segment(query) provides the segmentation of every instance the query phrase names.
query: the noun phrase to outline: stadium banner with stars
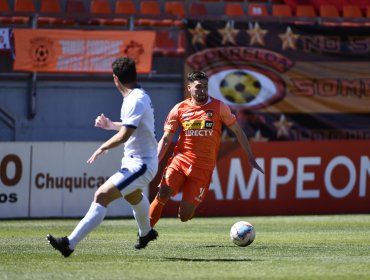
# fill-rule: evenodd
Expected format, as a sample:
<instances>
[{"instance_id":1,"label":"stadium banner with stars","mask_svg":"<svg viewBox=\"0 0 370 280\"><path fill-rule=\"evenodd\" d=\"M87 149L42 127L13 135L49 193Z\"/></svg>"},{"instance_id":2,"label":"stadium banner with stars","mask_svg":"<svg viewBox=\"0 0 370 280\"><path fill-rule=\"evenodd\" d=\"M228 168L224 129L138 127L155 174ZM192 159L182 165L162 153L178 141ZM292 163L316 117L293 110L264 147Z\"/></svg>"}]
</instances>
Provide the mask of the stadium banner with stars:
<instances>
[{"instance_id":1,"label":"stadium banner with stars","mask_svg":"<svg viewBox=\"0 0 370 280\"><path fill-rule=\"evenodd\" d=\"M14 29L16 58L13 67L14 71L45 72L70 72L93 73L111 73L111 63L119 56L124 55L132 57L137 62L137 71L140 73L150 73L152 66L152 53L155 37L155 31L93 31L71 30L29 29Z\"/></svg>"},{"instance_id":2,"label":"stadium banner with stars","mask_svg":"<svg viewBox=\"0 0 370 280\"><path fill-rule=\"evenodd\" d=\"M272 22L206 21L187 20L187 56L185 66L185 73L192 70L205 71L209 76L209 94L223 101L230 106L236 115L240 124L251 139L257 141L325 140L342 139L370 139L370 55L370 27L322 26ZM233 137L225 129L222 140L229 140Z\"/></svg>"}]
</instances>

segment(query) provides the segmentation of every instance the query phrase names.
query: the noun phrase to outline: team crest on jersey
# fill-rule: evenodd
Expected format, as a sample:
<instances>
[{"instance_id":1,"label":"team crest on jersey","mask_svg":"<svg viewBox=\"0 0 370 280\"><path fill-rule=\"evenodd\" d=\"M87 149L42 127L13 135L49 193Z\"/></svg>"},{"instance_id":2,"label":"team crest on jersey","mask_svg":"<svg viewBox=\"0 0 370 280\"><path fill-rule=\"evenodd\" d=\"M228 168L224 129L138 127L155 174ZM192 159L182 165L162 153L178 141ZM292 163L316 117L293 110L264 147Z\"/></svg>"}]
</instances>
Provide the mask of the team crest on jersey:
<instances>
[{"instance_id":1,"label":"team crest on jersey","mask_svg":"<svg viewBox=\"0 0 370 280\"><path fill-rule=\"evenodd\" d=\"M205 137L212 136L213 132L213 125L214 125L213 121L205 120L192 120L190 121L184 121L182 124L183 128L185 132L185 136L196 137L196 136Z\"/></svg>"},{"instance_id":2,"label":"team crest on jersey","mask_svg":"<svg viewBox=\"0 0 370 280\"><path fill-rule=\"evenodd\" d=\"M207 109L206 114L209 118L212 118L214 113L213 110L208 110Z\"/></svg>"}]
</instances>

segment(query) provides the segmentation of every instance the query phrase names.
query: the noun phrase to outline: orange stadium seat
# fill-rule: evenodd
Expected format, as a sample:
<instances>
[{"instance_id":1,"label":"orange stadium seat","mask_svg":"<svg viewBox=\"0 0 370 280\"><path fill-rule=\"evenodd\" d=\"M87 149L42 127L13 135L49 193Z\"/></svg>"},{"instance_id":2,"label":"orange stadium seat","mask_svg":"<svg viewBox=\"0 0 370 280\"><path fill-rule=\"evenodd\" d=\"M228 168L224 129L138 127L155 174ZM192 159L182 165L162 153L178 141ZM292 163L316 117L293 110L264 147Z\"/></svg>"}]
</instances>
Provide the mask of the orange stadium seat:
<instances>
[{"instance_id":1,"label":"orange stadium seat","mask_svg":"<svg viewBox=\"0 0 370 280\"><path fill-rule=\"evenodd\" d=\"M137 13L135 2L131 0L116 0L115 5L115 12L116 14L125 15L133 15Z\"/></svg>"},{"instance_id":2,"label":"orange stadium seat","mask_svg":"<svg viewBox=\"0 0 370 280\"><path fill-rule=\"evenodd\" d=\"M293 16L292 10L290 6L289 5L281 4L276 4L272 5L272 16L281 17L289 17Z\"/></svg>"},{"instance_id":3,"label":"orange stadium seat","mask_svg":"<svg viewBox=\"0 0 370 280\"><path fill-rule=\"evenodd\" d=\"M15 1L14 10L16 12L33 13L35 12L35 6L33 2L33 0L17 0Z\"/></svg>"},{"instance_id":4,"label":"orange stadium seat","mask_svg":"<svg viewBox=\"0 0 370 280\"><path fill-rule=\"evenodd\" d=\"M248 6L247 14L250 16L267 16L269 15L266 4L260 3L249 3Z\"/></svg>"},{"instance_id":5,"label":"orange stadium seat","mask_svg":"<svg viewBox=\"0 0 370 280\"><path fill-rule=\"evenodd\" d=\"M72 17L67 19L70 22L76 24L88 25L90 20L86 17L87 11L85 7L85 1L83 0L66 0L66 13L68 17Z\"/></svg>"},{"instance_id":6,"label":"orange stadium seat","mask_svg":"<svg viewBox=\"0 0 370 280\"><path fill-rule=\"evenodd\" d=\"M109 0L92 0L90 4L90 14L93 15L111 15L112 13L112 9ZM96 25L109 25L112 20L111 20L107 18L93 18L89 20L89 24Z\"/></svg>"},{"instance_id":7,"label":"orange stadium seat","mask_svg":"<svg viewBox=\"0 0 370 280\"><path fill-rule=\"evenodd\" d=\"M317 16L314 8L312 5L297 5L296 10L296 16L299 17L315 17Z\"/></svg>"},{"instance_id":8,"label":"orange stadium seat","mask_svg":"<svg viewBox=\"0 0 370 280\"><path fill-rule=\"evenodd\" d=\"M47 14L47 16L42 16L38 17L37 22L38 25L47 25L51 24L56 25L65 25L72 24L75 22L72 20L68 20L61 17L53 17L48 15L62 15L62 11L59 0L41 0L40 7L40 13L43 14Z\"/></svg>"},{"instance_id":9,"label":"orange stadium seat","mask_svg":"<svg viewBox=\"0 0 370 280\"><path fill-rule=\"evenodd\" d=\"M225 3L224 6L224 12L226 16L232 17L245 16L244 10L243 8L243 4L241 3Z\"/></svg>"},{"instance_id":10,"label":"orange stadium seat","mask_svg":"<svg viewBox=\"0 0 370 280\"><path fill-rule=\"evenodd\" d=\"M313 6L311 5L297 5L295 9L295 11L296 17L300 18L304 18L305 19L300 19L295 21L296 24L305 24L303 25L311 24L311 25L316 23L317 17L316 12Z\"/></svg>"},{"instance_id":11,"label":"orange stadium seat","mask_svg":"<svg viewBox=\"0 0 370 280\"><path fill-rule=\"evenodd\" d=\"M340 24L338 20L336 20L340 18L339 12L337 7L333 5L321 5L319 8L319 14L322 19L323 17L321 24L323 25L332 26L336 26Z\"/></svg>"},{"instance_id":12,"label":"orange stadium seat","mask_svg":"<svg viewBox=\"0 0 370 280\"><path fill-rule=\"evenodd\" d=\"M339 20L340 15L337 7L333 5L321 5L319 8L319 14L323 19L321 23L323 25L332 26L336 26L341 24Z\"/></svg>"},{"instance_id":13,"label":"orange stadium seat","mask_svg":"<svg viewBox=\"0 0 370 280\"><path fill-rule=\"evenodd\" d=\"M319 9L320 17L340 17L339 12L336 6L332 5L321 5Z\"/></svg>"},{"instance_id":14,"label":"orange stadium seat","mask_svg":"<svg viewBox=\"0 0 370 280\"><path fill-rule=\"evenodd\" d=\"M82 14L86 13L85 5L83 0L66 0L66 13L69 14Z\"/></svg>"},{"instance_id":15,"label":"orange stadium seat","mask_svg":"<svg viewBox=\"0 0 370 280\"><path fill-rule=\"evenodd\" d=\"M343 17L354 18L359 18L363 17L362 12L359 6L353 5L344 5L343 8Z\"/></svg>"},{"instance_id":16,"label":"orange stadium seat","mask_svg":"<svg viewBox=\"0 0 370 280\"><path fill-rule=\"evenodd\" d=\"M90 13L95 14L110 14L112 13L112 9L109 0L92 0L90 4Z\"/></svg>"},{"instance_id":17,"label":"orange stadium seat","mask_svg":"<svg viewBox=\"0 0 370 280\"><path fill-rule=\"evenodd\" d=\"M184 2L178 1L166 1L165 3L164 10L165 16L176 17L176 18L169 21L172 21L172 25L175 26L180 27L180 28L184 26L183 20L185 17L185 6Z\"/></svg>"},{"instance_id":18,"label":"orange stadium seat","mask_svg":"<svg viewBox=\"0 0 370 280\"><path fill-rule=\"evenodd\" d=\"M12 19L12 24L26 24L30 23L30 17L34 12L35 14L35 6L33 2L33 0L16 0L14 4L14 12L19 13L28 13L30 14L29 18L28 16L13 16Z\"/></svg>"},{"instance_id":19,"label":"orange stadium seat","mask_svg":"<svg viewBox=\"0 0 370 280\"><path fill-rule=\"evenodd\" d=\"M207 9L205 5L201 3L190 3L189 14L191 16L193 16L198 17L203 15L207 15L208 13Z\"/></svg>"},{"instance_id":20,"label":"orange stadium seat","mask_svg":"<svg viewBox=\"0 0 370 280\"><path fill-rule=\"evenodd\" d=\"M0 0L0 12L9 13L10 11L10 9L9 4L7 0ZM10 16L0 16L0 24L10 24L12 21Z\"/></svg>"},{"instance_id":21,"label":"orange stadium seat","mask_svg":"<svg viewBox=\"0 0 370 280\"><path fill-rule=\"evenodd\" d=\"M105 23L106 24L120 26L127 26L129 22L129 16L133 16L137 13L136 6L134 2L135 1L127 0L116 0L114 13L115 17L114 19Z\"/></svg>"},{"instance_id":22,"label":"orange stadium seat","mask_svg":"<svg viewBox=\"0 0 370 280\"><path fill-rule=\"evenodd\" d=\"M140 4L140 16L141 17L136 20L135 21L135 25L142 26L157 26L166 25L166 23L160 20L161 11L160 2L154 1L141 1ZM145 18L146 16L152 17L154 18Z\"/></svg>"},{"instance_id":23,"label":"orange stadium seat","mask_svg":"<svg viewBox=\"0 0 370 280\"><path fill-rule=\"evenodd\" d=\"M184 2L180 1L166 1L165 4L165 12L166 14L176 16L180 18L184 18L185 16L185 6Z\"/></svg>"},{"instance_id":24,"label":"orange stadium seat","mask_svg":"<svg viewBox=\"0 0 370 280\"><path fill-rule=\"evenodd\" d=\"M0 12L8 12L10 11L9 4L7 0L0 0Z\"/></svg>"},{"instance_id":25,"label":"orange stadium seat","mask_svg":"<svg viewBox=\"0 0 370 280\"><path fill-rule=\"evenodd\" d=\"M156 1L141 1L140 4L140 14L147 15L159 15L161 14L160 3Z\"/></svg>"},{"instance_id":26,"label":"orange stadium seat","mask_svg":"<svg viewBox=\"0 0 370 280\"><path fill-rule=\"evenodd\" d=\"M356 22L356 19L360 19L364 17L363 16L360 6L352 5L344 5L343 8L343 18L350 18L350 20L344 21L343 21L341 25L344 26L360 26L367 25L363 22Z\"/></svg>"},{"instance_id":27,"label":"orange stadium seat","mask_svg":"<svg viewBox=\"0 0 370 280\"><path fill-rule=\"evenodd\" d=\"M43 13L49 13L58 14L62 13L62 10L60 5L60 1L58 0L42 0L41 3L40 8L40 12Z\"/></svg>"}]
</instances>

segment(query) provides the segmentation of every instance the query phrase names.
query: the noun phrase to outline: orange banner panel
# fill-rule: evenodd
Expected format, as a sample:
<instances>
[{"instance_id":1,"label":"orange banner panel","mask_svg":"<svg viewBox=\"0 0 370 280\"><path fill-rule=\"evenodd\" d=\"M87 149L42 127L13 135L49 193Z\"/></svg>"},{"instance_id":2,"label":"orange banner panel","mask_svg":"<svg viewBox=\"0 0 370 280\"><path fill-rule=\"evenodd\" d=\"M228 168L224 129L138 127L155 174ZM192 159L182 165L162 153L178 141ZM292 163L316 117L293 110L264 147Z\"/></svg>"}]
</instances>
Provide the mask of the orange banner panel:
<instances>
[{"instance_id":1,"label":"orange banner panel","mask_svg":"<svg viewBox=\"0 0 370 280\"><path fill-rule=\"evenodd\" d=\"M152 62L152 53L155 37L155 31L93 31L61 30L39 29L14 29L16 57L13 68L14 70L36 72L69 72L100 73L111 72L111 64L118 56L127 56L131 57L136 61L138 73L147 73L151 72Z\"/></svg>"},{"instance_id":2,"label":"orange banner panel","mask_svg":"<svg viewBox=\"0 0 370 280\"><path fill-rule=\"evenodd\" d=\"M370 213L370 140L357 140L355 141L316 141L252 143L252 147L257 161L264 170L265 175L255 170L251 170L244 152L239 146L232 143L222 143L216 168L213 174L209 192L205 200L198 208L196 216L235 216L268 215L317 214L333 214ZM168 216L177 216L180 195L173 198L167 203L163 215Z\"/></svg>"}]
</instances>

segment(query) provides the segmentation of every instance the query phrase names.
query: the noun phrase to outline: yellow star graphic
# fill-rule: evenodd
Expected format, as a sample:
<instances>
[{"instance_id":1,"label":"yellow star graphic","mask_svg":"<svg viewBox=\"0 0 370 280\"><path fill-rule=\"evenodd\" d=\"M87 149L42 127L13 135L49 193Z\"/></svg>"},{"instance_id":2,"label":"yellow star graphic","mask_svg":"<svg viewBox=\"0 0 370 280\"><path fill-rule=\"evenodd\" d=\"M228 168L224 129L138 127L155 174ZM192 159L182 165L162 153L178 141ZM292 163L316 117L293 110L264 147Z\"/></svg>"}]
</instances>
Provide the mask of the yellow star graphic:
<instances>
[{"instance_id":1,"label":"yellow star graphic","mask_svg":"<svg viewBox=\"0 0 370 280\"><path fill-rule=\"evenodd\" d=\"M287 121L284 115L282 114L279 121L278 122L274 122L274 125L277 129L277 138L288 137L290 136L290 129L293 125L293 122L291 122Z\"/></svg>"},{"instance_id":2,"label":"yellow star graphic","mask_svg":"<svg viewBox=\"0 0 370 280\"><path fill-rule=\"evenodd\" d=\"M259 142L267 142L269 139L265 137L263 137L263 136L260 131L261 130L257 130L255 136L252 138L251 139L252 141Z\"/></svg>"},{"instance_id":3,"label":"yellow star graphic","mask_svg":"<svg viewBox=\"0 0 370 280\"><path fill-rule=\"evenodd\" d=\"M284 50L288 48L295 49L296 49L296 42L299 37L299 35L298 34L294 34L289 26L288 26L285 33L282 33L278 35L279 37L282 41L282 50Z\"/></svg>"},{"instance_id":4,"label":"yellow star graphic","mask_svg":"<svg viewBox=\"0 0 370 280\"><path fill-rule=\"evenodd\" d=\"M269 31L260 28L260 27L257 21L254 25L254 27L250 26L247 32L250 36L250 45L252 45L259 44L263 46L264 44L264 37L267 33Z\"/></svg>"},{"instance_id":5,"label":"yellow star graphic","mask_svg":"<svg viewBox=\"0 0 370 280\"><path fill-rule=\"evenodd\" d=\"M221 44L224 45L228 42L229 42L232 44L236 45L236 40L235 42L236 37L239 32L238 30L234 29L234 25L233 23L229 21L223 29L218 29L218 31L221 35L222 36L222 40Z\"/></svg>"},{"instance_id":6,"label":"yellow star graphic","mask_svg":"<svg viewBox=\"0 0 370 280\"><path fill-rule=\"evenodd\" d=\"M193 37L192 38L192 44L194 45L197 43L204 45L205 45L205 42L206 36L211 32L203 28L200 22L199 21L194 29L189 29L189 31Z\"/></svg>"}]
</instances>

